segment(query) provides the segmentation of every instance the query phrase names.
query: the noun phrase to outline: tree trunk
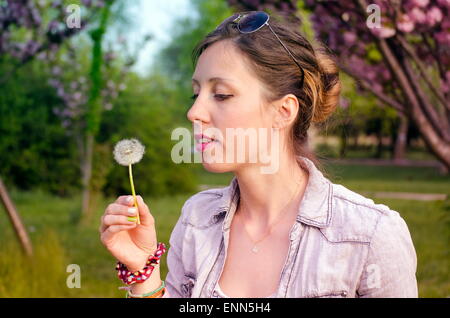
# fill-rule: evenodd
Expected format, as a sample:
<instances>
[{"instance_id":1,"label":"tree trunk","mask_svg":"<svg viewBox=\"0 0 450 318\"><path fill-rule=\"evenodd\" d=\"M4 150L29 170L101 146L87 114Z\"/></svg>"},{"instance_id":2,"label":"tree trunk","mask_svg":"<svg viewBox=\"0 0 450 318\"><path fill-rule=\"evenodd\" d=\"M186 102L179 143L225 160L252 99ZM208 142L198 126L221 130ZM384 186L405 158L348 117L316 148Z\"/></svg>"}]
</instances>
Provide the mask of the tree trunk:
<instances>
[{"instance_id":1,"label":"tree trunk","mask_svg":"<svg viewBox=\"0 0 450 318\"><path fill-rule=\"evenodd\" d=\"M405 98L404 104L409 108L407 110L408 118L414 122L418 128L425 142L433 154L444 164L447 171L450 171L450 142L446 141L439 131L439 127L434 126L427 117L419 103L427 101L421 101L408 79L397 58L385 39L375 38L377 46L387 63L397 81L397 82ZM361 8L364 12L367 7L365 0L358 0ZM425 109L433 106L428 105L427 104Z\"/></svg>"},{"instance_id":2,"label":"tree trunk","mask_svg":"<svg viewBox=\"0 0 450 318\"><path fill-rule=\"evenodd\" d=\"M445 141L436 131L436 127L433 127L427 117L423 112L415 95L414 91L410 85L406 76L385 40L381 39L378 39L379 48L392 70L394 75L398 80L398 82L404 94L406 102L409 107L408 113L409 119L414 121L420 132L423 137L423 139L435 156L446 166L447 170L450 170L450 143Z\"/></svg>"},{"instance_id":3,"label":"tree trunk","mask_svg":"<svg viewBox=\"0 0 450 318\"><path fill-rule=\"evenodd\" d=\"M0 177L0 200L3 204L10 219L16 234L22 247L28 256L32 256L33 252L32 248L32 244L29 238L25 227L22 222L20 217L14 206L5 186Z\"/></svg>"},{"instance_id":4,"label":"tree trunk","mask_svg":"<svg viewBox=\"0 0 450 318\"><path fill-rule=\"evenodd\" d=\"M358 147L358 139L359 135L357 131L356 133L353 140L353 148L356 150Z\"/></svg>"},{"instance_id":5,"label":"tree trunk","mask_svg":"<svg viewBox=\"0 0 450 318\"><path fill-rule=\"evenodd\" d=\"M377 133L376 135L377 139L377 145L376 152L374 157L378 159L382 158L383 146L383 139L382 130L380 129Z\"/></svg>"},{"instance_id":6,"label":"tree trunk","mask_svg":"<svg viewBox=\"0 0 450 318\"><path fill-rule=\"evenodd\" d=\"M346 129L346 125L343 125L341 129L340 144L339 155L340 159L345 158L347 149L347 138Z\"/></svg>"},{"instance_id":7,"label":"tree trunk","mask_svg":"<svg viewBox=\"0 0 450 318\"><path fill-rule=\"evenodd\" d=\"M399 114L400 118L400 124L397 131L397 136L395 142L393 159L397 162L401 161L405 159L406 149L407 140L407 136L409 124L407 117Z\"/></svg>"},{"instance_id":8,"label":"tree trunk","mask_svg":"<svg viewBox=\"0 0 450 318\"><path fill-rule=\"evenodd\" d=\"M83 185L82 202L82 223L88 222L91 218L90 200L93 153L94 139L99 129L101 120L101 90L103 85L102 72L103 57L102 48L102 41L106 31L110 14L110 9L114 1L112 0L106 2L101 12L100 23L97 29L93 30L90 34L93 42L91 68L90 72L91 86L86 117L86 128L85 132L86 140L82 171L83 171L82 181Z\"/></svg>"},{"instance_id":9,"label":"tree trunk","mask_svg":"<svg viewBox=\"0 0 450 318\"><path fill-rule=\"evenodd\" d=\"M83 161L82 176L82 184L83 188L82 193L82 214L84 221L89 221L91 212L89 208L90 196L90 184L92 172L92 166L93 150L94 138L92 134L88 134L86 140L86 144L85 157Z\"/></svg>"}]
</instances>

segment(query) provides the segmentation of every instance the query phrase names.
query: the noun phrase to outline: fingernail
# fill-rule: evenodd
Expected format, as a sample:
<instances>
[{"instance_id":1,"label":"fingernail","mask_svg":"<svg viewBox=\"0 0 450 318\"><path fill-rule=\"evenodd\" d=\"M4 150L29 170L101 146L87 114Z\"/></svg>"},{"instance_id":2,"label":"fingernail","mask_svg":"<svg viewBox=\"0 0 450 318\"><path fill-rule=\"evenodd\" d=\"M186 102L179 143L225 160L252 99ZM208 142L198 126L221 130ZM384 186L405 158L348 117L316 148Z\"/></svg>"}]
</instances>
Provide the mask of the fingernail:
<instances>
[{"instance_id":1,"label":"fingernail","mask_svg":"<svg viewBox=\"0 0 450 318\"><path fill-rule=\"evenodd\" d=\"M131 222L136 222L137 220L137 218L135 217L127 217L127 220Z\"/></svg>"},{"instance_id":2,"label":"fingernail","mask_svg":"<svg viewBox=\"0 0 450 318\"><path fill-rule=\"evenodd\" d=\"M129 203L133 202L133 196L128 196L126 200L128 204Z\"/></svg>"},{"instance_id":3,"label":"fingernail","mask_svg":"<svg viewBox=\"0 0 450 318\"><path fill-rule=\"evenodd\" d=\"M128 208L128 214L132 215L136 215L137 213L137 209L133 207L132 208Z\"/></svg>"}]
</instances>

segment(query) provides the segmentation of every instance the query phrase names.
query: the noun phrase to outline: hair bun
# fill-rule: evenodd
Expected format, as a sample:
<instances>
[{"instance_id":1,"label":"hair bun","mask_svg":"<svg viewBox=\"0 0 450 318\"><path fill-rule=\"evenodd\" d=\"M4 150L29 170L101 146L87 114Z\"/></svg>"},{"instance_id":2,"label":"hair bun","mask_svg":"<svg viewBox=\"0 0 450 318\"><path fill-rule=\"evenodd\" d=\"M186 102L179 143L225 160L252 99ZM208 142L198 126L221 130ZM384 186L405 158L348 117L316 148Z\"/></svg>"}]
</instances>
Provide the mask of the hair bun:
<instances>
[{"instance_id":1,"label":"hair bun","mask_svg":"<svg viewBox=\"0 0 450 318\"><path fill-rule=\"evenodd\" d=\"M330 54L326 52L324 48L318 48L315 53L321 72L321 86L319 90L319 94L317 103L312 120L315 123L319 123L325 121L335 110L338 104L341 91L341 83L339 77L339 70L336 63L330 55Z\"/></svg>"}]
</instances>

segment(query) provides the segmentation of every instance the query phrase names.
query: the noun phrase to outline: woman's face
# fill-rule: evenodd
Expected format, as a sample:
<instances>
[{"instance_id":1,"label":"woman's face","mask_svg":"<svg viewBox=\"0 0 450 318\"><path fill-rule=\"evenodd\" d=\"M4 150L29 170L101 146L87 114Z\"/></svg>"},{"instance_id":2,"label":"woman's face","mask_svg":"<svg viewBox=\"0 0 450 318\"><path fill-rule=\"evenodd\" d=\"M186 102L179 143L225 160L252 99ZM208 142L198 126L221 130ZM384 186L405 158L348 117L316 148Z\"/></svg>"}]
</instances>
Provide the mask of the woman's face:
<instances>
[{"instance_id":1,"label":"woman's face","mask_svg":"<svg viewBox=\"0 0 450 318\"><path fill-rule=\"evenodd\" d=\"M199 58L192 79L192 83L195 100L187 115L188 119L193 123L196 142L196 149L202 153L204 168L212 172L221 172L236 171L245 165L267 163L267 159L262 158L264 154L271 155L270 144L274 141L271 137L273 114L263 99L264 87L250 70L242 53L228 40L221 40L208 47Z\"/></svg>"}]
</instances>

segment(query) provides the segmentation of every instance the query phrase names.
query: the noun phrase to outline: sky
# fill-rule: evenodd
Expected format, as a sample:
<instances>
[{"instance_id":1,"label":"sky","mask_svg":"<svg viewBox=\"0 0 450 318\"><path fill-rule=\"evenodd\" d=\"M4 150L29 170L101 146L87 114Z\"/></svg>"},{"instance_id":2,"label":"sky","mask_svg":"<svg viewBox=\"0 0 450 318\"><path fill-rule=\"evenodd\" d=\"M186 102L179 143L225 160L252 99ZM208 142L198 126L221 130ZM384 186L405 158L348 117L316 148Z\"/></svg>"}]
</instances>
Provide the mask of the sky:
<instances>
[{"instance_id":1,"label":"sky","mask_svg":"<svg viewBox=\"0 0 450 318\"><path fill-rule=\"evenodd\" d=\"M171 36L170 32L173 25L179 18L187 17L192 9L190 0L171 0L167 1L151 0L132 0L136 5L130 6L128 15L132 24L129 31L126 36L131 45L137 45L145 34L149 32L153 34L153 38L148 43L141 51L139 57L138 61L134 67L135 70L143 74L148 71L154 58L156 53L170 40Z\"/></svg>"}]
</instances>

